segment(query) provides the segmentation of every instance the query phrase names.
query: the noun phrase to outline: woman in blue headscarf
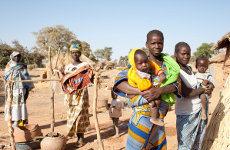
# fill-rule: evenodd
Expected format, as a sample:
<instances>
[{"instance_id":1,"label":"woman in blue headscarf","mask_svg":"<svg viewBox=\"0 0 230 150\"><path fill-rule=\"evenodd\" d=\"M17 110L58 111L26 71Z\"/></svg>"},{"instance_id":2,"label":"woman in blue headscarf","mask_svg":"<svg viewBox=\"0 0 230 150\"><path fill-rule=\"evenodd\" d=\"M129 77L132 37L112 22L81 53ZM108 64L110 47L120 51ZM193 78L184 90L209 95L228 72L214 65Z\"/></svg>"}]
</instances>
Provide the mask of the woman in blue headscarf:
<instances>
[{"instance_id":1,"label":"woman in blue headscarf","mask_svg":"<svg viewBox=\"0 0 230 150\"><path fill-rule=\"evenodd\" d=\"M90 124L89 115L89 110L88 112L89 105L88 88L87 88L91 82L91 79L93 74L93 70L91 66L87 63L80 60L80 58L82 51L82 47L81 42L77 40L72 42L70 48L70 63L65 66L63 71L61 71L63 75L62 82L61 81L63 90L65 93L65 100L67 107L67 120L68 136L71 137L75 135L77 135L77 140L76 145L77 147L81 147L85 144L84 135L85 131L86 133L87 126L88 128Z\"/></svg>"},{"instance_id":2,"label":"woman in blue headscarf","mask_svg":"<svg viewBox=\"0 0 230 150\"><path fill-rule=\"evenodd\" d=\"M26 100L28 97L29 91L33 88L33 84L28 82L26 83L18 82L14 82L13 85L13 90L12 88L13 95L12 108L11 106L12 112L12 121L14 126L24 126L25 122L26 124L28 120L28 115L26 105ZM21 55L20 53L15 51L10 56L10 60L7 64L5 70L4 79L7 81L13 79L11 80L17 81L24 80L28 80L31 78L30 77L27 70L27 65L21 62ZM6 102L5 112L5 120L8 120L9 114L8 110L6 108L7 108L7 104Z\"/></svg>"}]
</instances>

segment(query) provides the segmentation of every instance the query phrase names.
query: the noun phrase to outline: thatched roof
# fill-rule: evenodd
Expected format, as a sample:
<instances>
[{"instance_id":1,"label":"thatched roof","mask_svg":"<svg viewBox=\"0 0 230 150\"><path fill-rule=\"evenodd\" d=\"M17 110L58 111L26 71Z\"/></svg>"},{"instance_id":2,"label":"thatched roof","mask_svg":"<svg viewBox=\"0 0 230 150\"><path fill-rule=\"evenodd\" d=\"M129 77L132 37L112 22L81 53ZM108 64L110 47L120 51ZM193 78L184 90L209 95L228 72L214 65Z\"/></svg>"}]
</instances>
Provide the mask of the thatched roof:
<instances>
[{"instance_id":1,"label":"thatched roof","mask_svg":"<svg viewBox=\"0 0 230 150\"><path fill-rule=\"evenodd\" d=\"M218 53L218 54L213 56L213 57L209 59L210 63L220 63L224 62L225 54L225 52L220 52L222 53Z\"/></svg>"},{"instance_id":2,"label":"thatched roof","mask_svg":"<svg viewBox=\"0 0 230 150\"><path fill-rule=\"evenodd\" d=\"M226 34L221 38L222 39L218 41L212 48L212 50L216 50L224 48L230 45L230 32Z\"/></svg>"},{"instance_id":3,"label":"thatched roof","mask_svg":"<svg viewBox=\"0 0 230 150\"><path fill-rule=\"evenodd\" d=\"M208 127L206 131L206 134L203 143L202 150L220 150L229 149L230 142L229 138L230 128L225 126L229 123L230 117L230 92L229 94L230 88L230 75L228 75L225 85L225 88L221 91L221 95L219 101L219 102L214 111ZM226 48L226 53L221 53L216 56L216 60L222 60L226 62L228 57L229 57L230 51L230 33L227 33L213 48L213 50L221 49L222 48ZM227 70L230 67L226 67L223 72L227 72Z\"/></svg>"},{"instance_id":4,"label":"thatched roof","mask_svg":"<svg viewBox=\"0 0 230 150\"><path fill-rule=\"evenodd\" d=\"M225 55L221 56L221 57L219 56L218 60L212 61L211 62L215 63L215 62L219 63L217 62L224 62L224 67L225 65L225 64L228 59L230 55L230 32L228 33L221 38L221 40L220 40L210 49L214 50L218 50L224 48L226 48L226 52ZM223 57L223 61L222 59Z\"/></svg>"}]
</instances>

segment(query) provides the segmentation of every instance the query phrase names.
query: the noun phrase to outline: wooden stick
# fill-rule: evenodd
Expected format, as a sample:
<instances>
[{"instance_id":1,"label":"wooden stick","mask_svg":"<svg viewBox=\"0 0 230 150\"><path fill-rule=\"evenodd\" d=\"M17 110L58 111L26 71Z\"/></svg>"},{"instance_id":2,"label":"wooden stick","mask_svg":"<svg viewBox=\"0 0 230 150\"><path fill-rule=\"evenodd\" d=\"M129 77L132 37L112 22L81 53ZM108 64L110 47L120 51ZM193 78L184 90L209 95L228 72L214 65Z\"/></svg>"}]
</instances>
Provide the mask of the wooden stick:
<instances>
[{"instance_id":1,"label":"wooden stick","mask_svg":"<svg viewBox=\"0 0 230 150\"><path fill-rule=\"evenodd\" d=\"M52 58L51 53L51 47L49 45L49 51L48 55L49 61L49 72L51 73L50 75L51 77L53 73L52 66L51 58L52 60L51 56Z\"/></svg>"},{"instance_id":2,"label":"wooden stick","mask_svg":"<svg viewBox=\"0 0 230 150\"><path fill-rule=\"evenodd\" d=\"M57 64L60 56L60 48L59 48L56 60L54 68L56 69L57 68Z\"/></svg>"},{"instance_id":3,"label":"wooden stick","mask_svg":"<svg viewBox=\"0 0 230 150\"><path fill-rule=\"evenodd\" d=\"M52 90L51 103L51 131L54 132L55 116L54 118L54 94L55 94L54 90Z\"/></svg>"},{"instance_id":4,"label":"wooden stick","mask_svg":"<svg viewBox=\"0 0 230 150\"><path fill-rule=\"evenodd\" d=\"M97 106L98 92L98 81L99 73L96 72L95 74L94 83L94 87L95 85L94 90L95 95L93 101L93 114L95 125L95 127L97 135L97 141L99 145L100 150L104 150L104 146L102 140L101 141L100 130L98 120L96 110L97 110Z\"/></svg>"},{"instance_id":5,"label":"wooden stick","mask_svg":"<svg viewBox=\"0 0 230 150\"><path fill-rule=\"evenodd\" d=\"M54 116L54 95L55 93L54 88L52 84L53 83L50 84L52 92L51 99L50 98L51 102L51 131L54 132L55 117ZM52 62L51 58L52 60L51 53L51 49L49 46L49 68L50 80L52 80L54 74L52 66Z\"/></svg>"},{"instance_id":6,"label":"wooden stick","mask_svg":"<svg viewBox=\"0 0 230 150\"><path fill-rule=\"evenodd\" d=\"M59 79L38 79L34 80L20 80L22 81L9 80L9 81L14 83L17 82L23 82L21 83L28 82L37 82L50 81L62 81Z\"/></svg>"},{"instance_id":7,"label":"wooden stick","mask_svg":"<svg viewBox=\"0 0 230 150\"><path fill-rule=\"evenodd\" d=\"M12 92L13 87L13 83L9 81L7 83L7 111L9 116L7 117L9 117L8 120L8 129L10 136L11 145L13 150L16 150L14 137L12 123L12 107L13 93L12 94L13 90ZM12 79L12 73L10 78Z\"/></svg>"}]
</instances>

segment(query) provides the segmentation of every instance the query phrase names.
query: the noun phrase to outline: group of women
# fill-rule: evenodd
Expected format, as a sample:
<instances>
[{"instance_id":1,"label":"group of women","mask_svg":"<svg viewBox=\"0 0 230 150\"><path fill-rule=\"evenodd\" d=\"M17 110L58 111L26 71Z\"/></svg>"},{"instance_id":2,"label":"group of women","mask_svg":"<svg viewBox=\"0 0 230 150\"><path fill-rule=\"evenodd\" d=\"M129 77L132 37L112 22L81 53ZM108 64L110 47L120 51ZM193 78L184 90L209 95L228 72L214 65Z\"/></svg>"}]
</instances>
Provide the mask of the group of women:
<instances>
[{"instance_id":1,"label":"group of women","mask_svg":"<svg viewBox=\"0 0 230 150\"><path fill-rule=\"evenodd\" d=\"M175 61L179 64L180 68L180 75L178 78L177 82L171 84L166 86L157 88L155 87L151 88L148 90L144 91L142 95L137 95L135 100L129 101L133 109L133 113L128 125L128 136L126 144L126 150L136 150L145 149L162 150L167 149L166 135L164 126L159 126L155 125L150 122L150 115L149 111L146 106L148 103L156 99L160 98L161 95L167 93L174 93L176 96L175 113L176 111L176 123L178 146L178 150L189 150L193 149L197 150L201 149L201 146L203 139L207 123L207 120L201 120L201 102L199 95L204 93L209 94L213 91L214 86L211 82L206 89L198 87L196 79L191 68L188 64L191 56L191 51L190 46L184 42L180 42L176 44L174 53ZM146 47L149 52L149 57L150 61L158 62L157 63L160 67L164 65L163 51L164 41L164 37L162 32L158 30L152 30L147 34ZM119 73L116 79L115 84L113 89L118 95L122 96L126 96L133 95L136 91L127 83L127 69ZM168 104L162 101L159 108L160 116L163 119L166 115L169 108Z\"/></svg>"},{"instance_id":2,"label":"group of women","mask_svg":"<svg viewBox=\"0 0 230 150\"><path fill-rule=\"evenodd\" d=\"M176 96L176 103L175 105L178 148L180 150L200 149L208 120L201 120L201 102L199 95L204 93L209 94L213 91L214 86L211 84L205 89L197 85L196 79L191 68L188 64L191 56L191 50L189 45L184 42L178 42L175 47L175 61L180 65L180 75L178 78L177 82L161 87L156 88L154 87L141 93L143 95L136 95L135 99L129 102L129 103L133 109L133 112L128 125L128 135L126 145L126 150L136 150L145 149L162 150L167 149L166 135L164 126L158 126L151 123L149 109L145 106L152 101L159 98L162 94L169 93L174 93ZM90 66L86 62L81 62L80 58L82 49L80 42L75 42L70 48L72 62L63 69L61 71L62 75L72 77L76 76L76 71L84 73L68 82L64 82L66 87L66 93L65 98L68 107L67 120L68 132L69 136L77 135L78 139L77 144L81 147L84 143L84 133L89 123L88 106L89 108L87 85L91 82L92 72L87 72L84 70L90 70ZM164 65L163 51L164 43L164 37L162 32L158 30L152 30L147 34L146 47L148 50L149 60L156 62L160 67ZM15 91L16 95L22 95L14 98L13 116L12 121L19 123L18 121L27 121L27 116L25 102L28 95L28 91L31 89L31 85L27 85L15 86L15 89L27 89ZM29 76L25 66L20 63L19 62L21 56L18 52L11 55L11 60L5 72L5 79L8 80L10 74L15 74L13 78L28 79ZM136 92L127 82L127 74L128 70L123 70L117 75L113 90L118 95L128 97ZM164 102L161 102L159 109L161 120L165 117L169 108L168 104ZM86 85L80 88L82 89L74 92L74 88L82 86L83 82Z\"/></svg>"},{"instance_id":3,"label":"group of women","mask_svg":"<svg viewBox=\"0 0 230 150\"><path fill-rule=\"evenodd\" d=\"M88 114L89 103L87 86L92 83L93 75L93 70L91 66L87 63L80 60L82 49L80 41L75 41L71 44L70 51L70 55L67 56L70 61L67 65L60 67L59 75L62 78L61 83L65 94L64 98L67 109L67 137L77 136L76 146L80 147L84 145L84 133L89 125L89 112ZM22 57L20 53L15 51L10 56L10 60L6 66L5 73L4 77L6 81L11 80L20 81L13 83L13 98L11 110L13 127L18 127L23 126L28 123L28 116L26 104L26 101L28 97L29 91L33 88L33 84L29 82L19 82L22 80L29 80L30 76L27 70L27 65L22 62ZM5 116L6 122L9 118L9 114L11 112L7 109L9 104L10 103L6 103L5 108Z\"/></svg>"}]
</instances>

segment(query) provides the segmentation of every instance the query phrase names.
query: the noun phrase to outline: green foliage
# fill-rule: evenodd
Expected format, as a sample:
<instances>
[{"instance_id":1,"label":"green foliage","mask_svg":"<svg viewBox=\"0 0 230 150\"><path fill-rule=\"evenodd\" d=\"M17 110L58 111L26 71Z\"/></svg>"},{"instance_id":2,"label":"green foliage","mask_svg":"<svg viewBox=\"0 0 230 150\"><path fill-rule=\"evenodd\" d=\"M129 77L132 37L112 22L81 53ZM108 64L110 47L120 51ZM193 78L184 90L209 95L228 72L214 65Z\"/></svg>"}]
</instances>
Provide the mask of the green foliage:
<instances>
[{"instance_id":1,"label":"green foliage","mask_svg":"<svg viewBox=\"0 0 230 150\"><path fill-rule=\"evenodd\" d=\"M19 51L21 53L22 57L22 62L26 63L27 64L35 64L40 67L42 66L42 60L45 58L44 55L41 54L33 50L30 52L23 46L17 41L16 40L12 42L13 46L11 46L5 43L0 43L0 68L4 68L6 65L10 60L10 54L14 51Z\"/></svg>"},{"instance_id":2,"label":"green foliage","mask_svg":"<svg viewBox=\"0 0 230 150\"><path fill-rule=\"evenodd\" d=\"M16 40L12 41L13 47L13 48L18 51L23 53L24 52L28 52L27 48L20 44L19 41Z\"/></svg>"},{"instance_id":3,"label":"green foliage","mask_svg":"<svg viewBox=\"0 0 230 150\"><path fill-rule=\"evenodd\" d=\"M82 41L81 42L82 50L82 54L84 54L84 55L92 60L95 59L95 56L94 56L90 47L90 44L86 43L88 42Z\"/></svg>"},{"instance_id":4,"label":"green foliage","mask_svg":"<svg viewBox=\"0 0 230 150\"><path fill-rule=\"evenodd\" d=\"M95 56L97 60L104 59L103 53L104 49L98 49L94 52L94 56Z\"/></svg>"},{"instance_id":5,"label":"green foliage","mask_svg":"<svg viewBox=\"0 0 230 150\"><path fill-rule=\"evenodd\" d=\"M42 29L37 32L34 33L35 37L36 35L36 40L37 46L36 50L38 53L42 53L46 55L47 56L49 48L50 46L51 50L53 56L54 55L60 50L60 51L65 53L65 52L69 51L69 49L71 42L77 40L77 39L74 33L67 28L63 27L65 26L58 25L57 26L47 27L42 28ZM81 41L82 49L83 49L82 54L89 58L90 57L95 60L95 56L94 56L90 47L90 46L91 45L84 41Z\"/></svg>"},{"instance_id":6,"label":"green foliage","mask_svg":"<svg viewBox=\"0 0 230 150\"><path fill-rule=\"evenodd\" d=\"M205 56L209 58L213 55L211 54L214 54L214 51L211 50L211 47L215 44L211 43L202 43L201 46L198 47L196 52L194 52L194 55L196 58L200 56Z\"/></svg>"},{"instance_id":7,"label":"green foliage","mask_svg":"<svg viewBox=\"0 0 230 150\"><path fill-rule=\"evenodd\" d=\"M9 45L5 43L0 43L0 68L4 68L10 59L10 55L15 49Z\"/></svg>"},{"instance_id":8,"label":"green foliage","mask_svg":"<svg viewBox=\"0 0 230 150\"><path fill-rule=\"evenodd\" d=\"M122 67L126 67L128 64L128 56L120 56L118 63L118 66Z\"/></svg>"},{"instance_id":9,"label":"green foliage","mask_svg":"<svg viewBox=\"0 0 230 150\"><path fill-rule=\"evenodd\" d=\"M108 61L112 60L111 59L112 51L112 47L106 47L103 49L97 49L94 53L95 56L97 60L101 60L104 59Z\"/></svg>"}]
</instances>

